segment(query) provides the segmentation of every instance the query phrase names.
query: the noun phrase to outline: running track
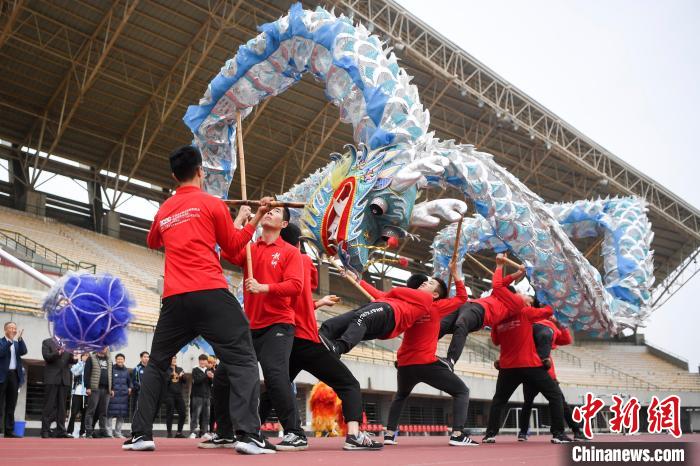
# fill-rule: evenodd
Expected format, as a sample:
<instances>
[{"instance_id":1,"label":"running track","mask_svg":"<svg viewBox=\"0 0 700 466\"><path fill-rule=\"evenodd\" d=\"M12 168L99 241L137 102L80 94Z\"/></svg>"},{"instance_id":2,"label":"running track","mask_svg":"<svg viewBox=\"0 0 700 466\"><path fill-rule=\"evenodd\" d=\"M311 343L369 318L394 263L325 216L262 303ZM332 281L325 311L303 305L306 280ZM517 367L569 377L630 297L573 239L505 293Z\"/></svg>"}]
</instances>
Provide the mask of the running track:
<instances>
[{"instance_id":1,"label":"running track","mask_svg":"<svg viewBox=\"0 0 700 466\"><path fill-rule=\"evenodd\" d=\"M196 448L197 440L156 438L157 452L127 452L121 450L121 439L43 439L32 437L21 439L0 439L0 464L5 465L15 464L28 465L73 466L152 465L157 466L202 465L210 466L237 465L313 466L318 465L343 466L405 466L496 465L500 466L521 465L558 465L563 463L563 446L550 444L548 436L533 437L526 443L518 443L513 435L500 435L496 444L473 447L448 447L446 437L400 437L400 445L388 446L379 452L360 451L352 452L341 451L342 438L311 438L309 449L303 452L279 452L274 455L264 455L253 457L240 455L229 449L202 450ZM595 438L598 442L622 441L641 445L650 441L658 442L675 441L672 437L664 435L644 435L628 437L602 435ZM696 462L700 455L700 435L685 435L680 441L693 442L693 455Z\"/></svg>"}]
</instances>

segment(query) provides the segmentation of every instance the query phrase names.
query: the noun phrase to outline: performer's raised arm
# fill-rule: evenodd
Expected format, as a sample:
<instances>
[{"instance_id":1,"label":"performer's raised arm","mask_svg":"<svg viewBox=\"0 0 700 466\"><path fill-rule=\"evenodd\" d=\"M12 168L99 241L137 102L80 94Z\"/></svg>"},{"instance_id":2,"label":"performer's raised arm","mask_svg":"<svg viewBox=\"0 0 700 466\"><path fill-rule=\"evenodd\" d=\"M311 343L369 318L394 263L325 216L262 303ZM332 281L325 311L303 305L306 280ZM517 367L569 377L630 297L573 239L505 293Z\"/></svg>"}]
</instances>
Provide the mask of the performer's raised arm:
<instances>
[{"instance_id":1,"label":"performer's raised arm","mask_svg":"<svg viewBox=\"0 0 700 466\"><path fill-rule=\"evenodd\" d=\"M242 229L237 229L231 217L229 208L221 200L212 211L216 238L217 243L226 254L230 256L234 256L249 243L259 222L269 209L268 205L272 198L264 198L260 207L257 209L256 214Z\"/></svg>"},{"instance_id":2,"label":"performer's raised arm","mask_svg":"<svg viewBox=\"0 0 700 466\"><path fill-rule=\"evenodd\" d=\"M455 287L456 293L454 297L436 300L433 304L433 308L435 308L441 318L455 311L460 306L467 302L468 294L461 274L457 267L456 262L451 262L450 267L455 283Z\"/></svg>"}]
</instances>

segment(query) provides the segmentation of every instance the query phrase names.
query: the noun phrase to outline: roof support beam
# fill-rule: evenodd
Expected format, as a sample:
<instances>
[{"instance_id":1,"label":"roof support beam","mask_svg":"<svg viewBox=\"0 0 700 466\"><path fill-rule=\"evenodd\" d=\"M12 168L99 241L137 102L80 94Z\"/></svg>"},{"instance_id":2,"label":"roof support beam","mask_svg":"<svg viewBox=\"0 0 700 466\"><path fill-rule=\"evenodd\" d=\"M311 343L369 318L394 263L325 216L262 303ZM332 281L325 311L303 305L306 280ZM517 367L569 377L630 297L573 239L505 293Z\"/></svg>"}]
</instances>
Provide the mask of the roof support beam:
<instances>
[{"instance_id":1,"label":"roof support beam","mask_svg":"<svg viewBox=\"0 0 700 466\"><path fill-rule=\"evenodd\" d=\"M310 130L315 127L319 121L321 121L330 115L335 113L335 109L331 102L327 101L321 109L307 126L306 130L302 131L293 141L285 153L272 167L265 176L258 183L258 187L252 194L251 198L259 197L263 193L267 183L273 175L279 172L280 168L286 165L291 156L295 154L302 143L304 148L314 135ZM283 192L283 186L281 186L279 191Z\"/></svg>"},{"instance_id":2,"label":"roof support beam","mask_svg":"<svg viewBox=\"0 0 700 466\"><path fill-rule=\"evenodd\" d=\"M138 5L139 0L127 0L122 4L115 1L100 22L89 39L85 41L76 55L61 82L52 95L40 118L35 121L25 138L23 146L29 146L39 129L37 150L47 152L47 157L34 156L34 170L29 184L34 188L47 161L53 154L82 101L85 94L93 85L106 58L118 38ZM44 140L48 132L54 135L48 149L44 149ZM57 125L50 124L57 119Z\"/></svg>"},{"instance_id":3,"label":"roof support beam","mask_svg":"<svg viewBox=\"0 0 700 466\"><path fill-rule=\"evenodd\" d=\"M700 272L700 264L697 263L700 256L700 242L692 241L678 250L674 255L676 259L667 262L680 264L672 270L666 272L665 279L652 288L652 306L654 310L658 309L670 299L673 295L696 275Z\"/></svg>"},{"instance_id":4,"label":"roof support beam","mask_svg":"<svg viewBox=\"0 0 700 466\"><path fill-rule=\"evenodd\" d=\"M310 154L302 164L301 168L292 182L290 186L298 183L301 177L305 175L312 162L319 156L325 144L341 122L340 118L336 116L333 120L333 122L328 128L326 124L328 122L324 118L322 129L322 133L321 138L313 152Z\"/></svg>"},{"instance_id":5,"label":"roof support beam","mask_svg":"<svg viewBox=\"0 0 700 466\"><path fill-rule=\"evenodd\" d=\"M54 160L49 160L45 169L53 173L58 173L73 178L84 181L96 181L103 185L113 181L113 176L96 173L91 169L84 166L78 166L78 167ZM164 201L169 196L163 190L163 188L157 189L132 183L129 183L124 189L130 194L139 196L153 201L160 202ZM10 160L19 160L20 156L18 151L8 147L0 146L0 157Z\"/></svg>"},{"instance_id":6,"label":"roof support beam","mask_svg":"<svg viewBox=\"0 0 700 466\"><path fill-rule=\"evenodd\" d=\"M4 24L0 33L0 50L5 43L12 33L14 24L20 12L24 5L25 1L23 0L14 0L7 3L3 10L9 10L9 14L6 14Z\"/></svg>"},{"instance_id":7,"label":"roof support beam","mask_svg":"<svg viewBox=\"0 0 700 466\"><path fill-rule=\"evenodd\" d=\"M110 165L117 154L120 160L115 162L121 167L126 161L131 166L126 182L132 178L173 111L178 105L180 99L225 29L235 26L231 22L239 10L242 0L231 1L221 0L209 11L209 16L177 61L159 84L149 100L136 116L122 138L122 142L114 147L100 169ZM115 196L109 200L110 209L118 205L122 194L117 177L114 188ZM138 138L138 151L134 153L121 151L126 145L126 141L134 137ZM240 15L236 18L239 23L244 16Z\"/></svg>"}]
</instances>

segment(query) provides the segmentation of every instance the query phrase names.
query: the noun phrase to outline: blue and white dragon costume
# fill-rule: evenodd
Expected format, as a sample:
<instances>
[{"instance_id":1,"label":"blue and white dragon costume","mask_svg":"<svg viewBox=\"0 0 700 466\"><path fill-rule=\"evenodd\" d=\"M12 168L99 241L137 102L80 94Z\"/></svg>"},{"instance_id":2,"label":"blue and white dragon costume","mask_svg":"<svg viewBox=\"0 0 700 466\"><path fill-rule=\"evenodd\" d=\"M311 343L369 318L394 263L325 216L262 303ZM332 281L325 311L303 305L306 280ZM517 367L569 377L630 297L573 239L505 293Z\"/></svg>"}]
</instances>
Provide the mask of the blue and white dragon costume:
<instances>
[{"instance_id":1,"label":"blue and white dragon costume","mask_svg":"<svg viewBox=\"0 0 700 466\"><path fill-rule=\"evenodd\" d=\"M352 124L355 144L344 155L334 154L328 164L277 198L282 200L308 202L303 211L295 212L295 219L321 252L331 255L341 254L352 268L363 270L369 260L368 248L393 236L403 238L410 226L437 227L441 219L454 223L468 211L464 200L440 199L415 204L421 191L449 185L457 188L476 205L476 214L463 222L460 255L485 249L508 250L526 264L528 276L541 302L551 304L560 320L578 330L601 336L639 325L647 315L653 276L652 235L644 201L632 197L549 205L495 161L491 155L476 150L474 146L436 139L428 130L430 119L408 74L398 64L396 56L362 25L320 8L310 11L295 3L285 17L259 27L259 35L240 47L237 54L226 62L197 105L190 106L183 120L194 133L194 143L202 151L208 192L226 198L236 167L236 111L244 118L263 100L285 91L308 72L325 84L325 96L340 109L340 121ZM453 223L437 233L433 243L435 272L446 276L457 227ZM571 239L603 235L604 278L574 245Z\"/></svg>"}]
</instances>

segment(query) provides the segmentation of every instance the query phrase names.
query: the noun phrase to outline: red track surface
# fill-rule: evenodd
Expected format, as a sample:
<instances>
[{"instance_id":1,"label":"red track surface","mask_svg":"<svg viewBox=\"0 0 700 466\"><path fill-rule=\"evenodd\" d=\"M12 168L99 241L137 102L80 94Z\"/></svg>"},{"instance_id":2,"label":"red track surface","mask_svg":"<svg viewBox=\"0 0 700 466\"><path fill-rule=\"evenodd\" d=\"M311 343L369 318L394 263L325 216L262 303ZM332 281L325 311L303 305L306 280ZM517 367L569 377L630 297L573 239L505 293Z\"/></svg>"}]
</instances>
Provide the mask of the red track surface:
<instances>
[{"instance_id":1,"label":"red track surface","mask_svg":"<svg viewBox=\"0 0 700 466\"><path fill-rule=\"evenodd\" d=\"M362 451L350 452L341 451L343 439L311 438L309 449L303 452L279 452L275 455L247 456L240 455L229 449L202 450L196 448L197 440L156 438L157 452L127 452L121 450L121 441L114 439L42 439L33 437L22 439L0 439L0 463L4 465L13 464L62 466L79 464L83 466L142 465L171 466L184 465L191 466L206 465L220 466L229 464L242 465L308 466L319 465L343 466L350 465L369 466L448 465L557 465L562 464L564 446L550 444L548 436L533 437L526 443L518 443L512 435L498 436L497 444L472 447L448 447L446 437L400 437L400 445L385 447L383 451L375 452ZM673 441L672 437L664 435L642 435L629 437L613 436L597 436L596 442L622 441L641 446L646 442L660 442ZM694 458L700 458L700 435L686 435L680 441L694 442Z\"/></svg>"}]
</instances>

